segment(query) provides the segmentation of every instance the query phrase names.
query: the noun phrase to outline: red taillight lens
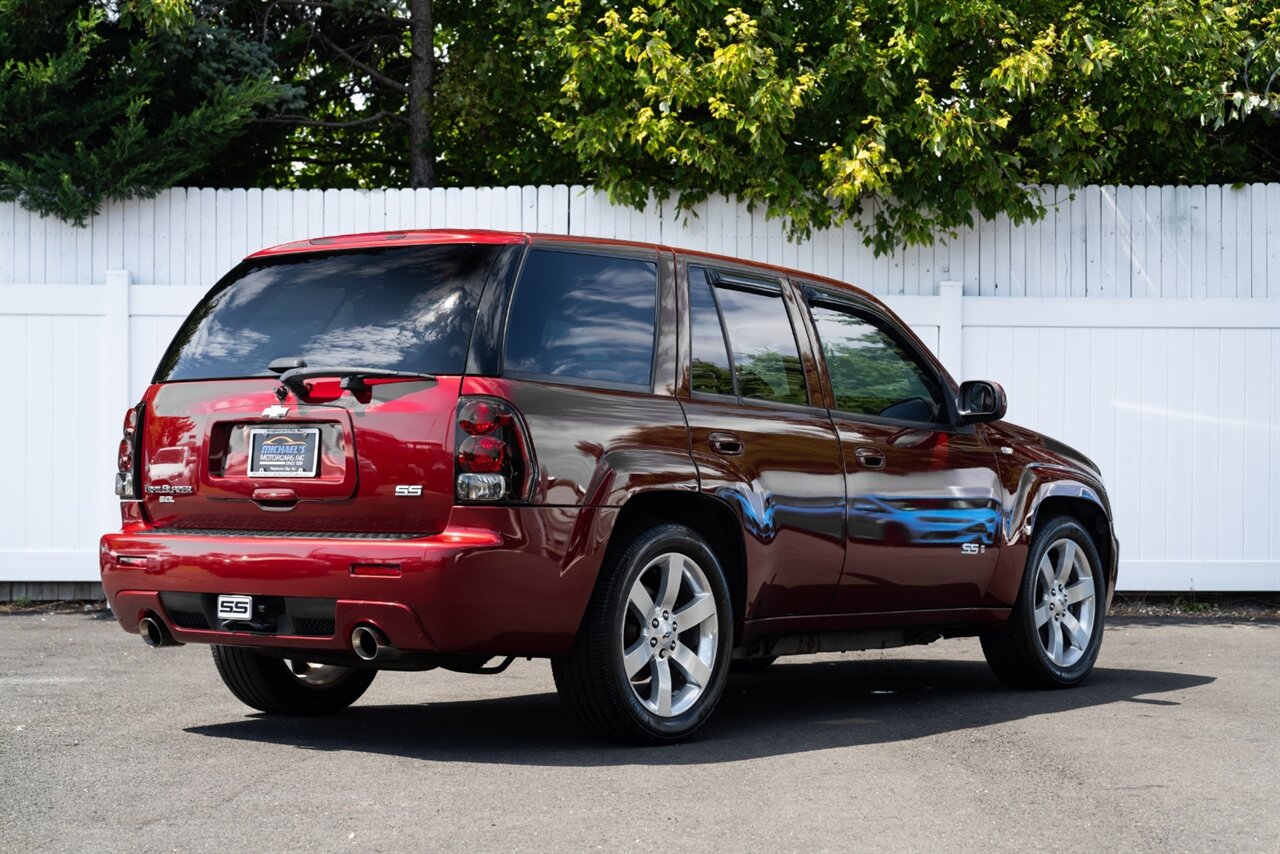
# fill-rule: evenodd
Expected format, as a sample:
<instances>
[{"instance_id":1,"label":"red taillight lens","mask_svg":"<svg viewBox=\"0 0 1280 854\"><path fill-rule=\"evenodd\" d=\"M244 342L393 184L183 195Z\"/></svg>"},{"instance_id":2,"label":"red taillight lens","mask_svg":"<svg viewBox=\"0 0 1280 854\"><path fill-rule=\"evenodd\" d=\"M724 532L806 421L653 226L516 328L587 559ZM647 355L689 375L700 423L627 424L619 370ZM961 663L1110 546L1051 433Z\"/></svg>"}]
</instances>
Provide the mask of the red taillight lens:
<instances>
[{"instance_id":1,"label":"red taillight lens","mask_svg":"<svg viewBox=\"0 0 1280 854\"><path fill-rule=\"evenodd\" d=\"M138 496L139 479L137 450L141 435L139 429L143 407L142 403L126 411L122 427L123 437L118 446L117 461L118 470L115 480L115 492L118 497L128 500L135 500Z\"/></svg>"},{"instance_id":2,"label":"red taillight lens","mask_svg":"<svg viewBox=\"0 0 1280 854\"><path fill-rule=\"evenodd\" d=\"M524 498L529 479L531 455L520 418L511 403L495 398L468 397L459 401L455 433L455 499L461 503L487 503L517 501Z\"/></svg>"},{"instance_id":3,"label":"red taillight lens","mask_svg":"<svg viewBox=\"0 0 1280 854\"><path fill-rule=\"evenodd\" d=\"M480 436L470 435L463 440L459 447L457 458L459 468L464 472L497 473L502 470L507 454L506 444L500 439L490 436Z\"/></svg>"},{"instance_id":4,"label":"red taillight lens","mask_svg":"<svg viewBox=\"0 0 1280 854\"><path fill-rule=\"evenodd\" d=\"M471 400L463 405L460 409L458 419L458 426L467 433L473 435L480 435L492 433L498 428L510 425L512 421L511 413L505 411L493 402L486 400Z\"/></svg>"}]
</instances>

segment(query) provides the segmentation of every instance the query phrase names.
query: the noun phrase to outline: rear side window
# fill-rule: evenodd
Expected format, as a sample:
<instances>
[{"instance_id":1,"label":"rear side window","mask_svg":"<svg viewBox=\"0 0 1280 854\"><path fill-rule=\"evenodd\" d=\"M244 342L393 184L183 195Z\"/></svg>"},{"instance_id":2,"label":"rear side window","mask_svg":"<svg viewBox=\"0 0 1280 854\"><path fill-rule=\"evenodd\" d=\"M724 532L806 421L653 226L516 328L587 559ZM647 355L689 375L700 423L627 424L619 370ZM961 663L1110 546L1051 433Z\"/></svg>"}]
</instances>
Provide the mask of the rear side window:
<instances>
[{"instance_id":1,"label":"rear side window","mask_svg":"<svg viewBox=\"0 0 1280 854\"><path fill-rule=\"evenodd\" d=\"M722 281L714 290L727 330L737 382L738 394L745 398L802 405L808 403L807 389L796 342L780 290L775 292L765 288L747 288Z\"/></svg>"},{"instance_id":2,"label":"rear side window","mask_svg":"<svg viewBox=\"0 0 1280 854\"><path fill-rule=\"evenodd\" d=\"M657 301L657 266L655 261L586 254L557 250L533 249L527 257L509 311L504 372L559 379L651 388Z\"/></svg>"},{"instance_id":3,"label":"rear side window","mask_svg":"<svg viewBox=\"0 0 1280 854\"><path fill-rule=\"evenodd\" d=\"M180 329L156 371L155 382L272 375L267 365L281 357L303 357L310 366L354 366L437 374L462 374L480 293L500 246L454 244L340 252L328 255L310 253L244 263L231 272L201 302Z\"/></svg>"},{"instance_id":4,"label":"rear side window","mask_svg":"<svg viewBox=\"0 0 1280 854\"><path fill-rule=\"evenodd\" d=\"M910 351L882 326L854 312L820 304L810 306L828 369L837 411L928 423L939 421L942 414L942 396L937 382Z\"/></svg>"}]
</instances>

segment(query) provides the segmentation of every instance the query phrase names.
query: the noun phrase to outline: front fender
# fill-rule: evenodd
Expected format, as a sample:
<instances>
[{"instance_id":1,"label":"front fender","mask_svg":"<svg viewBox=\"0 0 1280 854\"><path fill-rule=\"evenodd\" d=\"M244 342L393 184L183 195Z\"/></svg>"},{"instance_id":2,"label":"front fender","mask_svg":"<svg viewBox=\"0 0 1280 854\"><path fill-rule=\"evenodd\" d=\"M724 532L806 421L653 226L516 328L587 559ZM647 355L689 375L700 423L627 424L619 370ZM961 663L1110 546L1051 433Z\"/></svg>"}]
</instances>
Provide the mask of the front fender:
<instances>
[{"instance_id":1,"label":"front fender","mask_svg":"<svg viewBox=\"0 0 1280 854\"><path fill-rule=\"evenodd\" d=\"M1054 497L1084 500L1096 505L1102 510L1110 528L1112 516L1109 500L1100 481L1080 471L1047 464L1031 463L1024 468L1016 490L1010 497L1005 522L1005 543L1011 544L1031 537L1039 511L1045 500Z\"/></svg>"},{"instance_id":2,"label":"front fender","mask_svg":"<svg viewBox=\"0 0 1280 854\"><path fill-rule=\"evenodd\" d=\"M1099 548L1106 562L1108 607L1116 584L1118 560L1118 543L1115 538L1111 506L1104 487L1099 479L1084 471L1050 463L1028 463L1022 469L1015 487L1006 497L1000 558L986 593L987 604L1011 608L1016 601L1026 565L1032 537L1044 503L1050 499L1063 499L1088 503L1101 512L1109 541Z\"/></svg>"}]
</instances>

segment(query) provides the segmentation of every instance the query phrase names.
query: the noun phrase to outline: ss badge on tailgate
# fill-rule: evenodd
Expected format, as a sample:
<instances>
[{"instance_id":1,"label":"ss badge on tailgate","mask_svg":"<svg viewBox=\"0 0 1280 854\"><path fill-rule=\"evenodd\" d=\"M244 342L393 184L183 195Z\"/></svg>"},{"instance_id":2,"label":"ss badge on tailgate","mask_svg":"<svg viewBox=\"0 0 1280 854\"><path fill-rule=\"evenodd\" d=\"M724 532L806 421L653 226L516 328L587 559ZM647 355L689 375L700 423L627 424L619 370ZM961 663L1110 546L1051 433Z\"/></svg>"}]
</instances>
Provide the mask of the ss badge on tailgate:
<instances>
[{"instance_id":1,"label":"ss badge on tailgate","mask_svg":"<svg viewBox=\"0 0 1280 854\"><path fill-rule=\"evenodd\" d=\"M395 488L395 495L398 497L418 497L422 495L422 485L397 485Z\"/></svg>"}]
</instances>

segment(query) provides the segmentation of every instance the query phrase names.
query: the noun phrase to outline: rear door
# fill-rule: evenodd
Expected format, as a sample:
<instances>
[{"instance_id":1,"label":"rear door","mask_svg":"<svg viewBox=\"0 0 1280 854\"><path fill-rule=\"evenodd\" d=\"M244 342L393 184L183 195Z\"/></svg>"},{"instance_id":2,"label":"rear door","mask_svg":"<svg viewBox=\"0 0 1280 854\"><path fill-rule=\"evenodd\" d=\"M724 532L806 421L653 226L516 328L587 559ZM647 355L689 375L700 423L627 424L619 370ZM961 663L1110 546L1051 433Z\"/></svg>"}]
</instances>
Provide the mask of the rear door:
<instances>
[{"instance_id":1,"label":"rear door","mask_svg":"<svg viewBox=\"0 0 1280 854\"><path fill-rule=\"evenodd\" d=\"M994 454L978 430L953 427L945 381L895 320L875 307L836 293L806 287L805 292L831 393L831 416L842 445L848 504L848 546L841 581L830 609L836 613L911 611L978 607L996 563L1001 488Z\"/></svg>"},{"instance_id":2,"label":"rear door","mask_svg":"<svg viewBox=\"0 0 1280 854\"><path fill-rule=\"evenodd\" d=\"M743 523L748 569L746 615L751 618L824 613L838 579L844 556L844 488L839 442L826 411L810 398L816 394L816 373L808 372L792 322L797 307L780 279L756 268L720 266L689 260L680 263L686 288L689 323L689 390L683 402L689 427L691 448L703 492L711 492L734 507Z\"/></svg>"},{"instance_id":3,"label":"rear door","mask_svg":"<svg viewBox=\"0 0 1280 854\"><path fill-rule=\"evenodd\" d=\"M144 504L153 525L173 529L424 535L444 529L453 503L453 422L469 341L482 291L504 255L520 249L494 245L446 244L296 255L243 263L209 293L178 332L144 401L141 475ZM315 375L286 389L281 371L285 365L302 365ZM412 376L379 376L395 370Z\"/></svg>"}]
</instances>

